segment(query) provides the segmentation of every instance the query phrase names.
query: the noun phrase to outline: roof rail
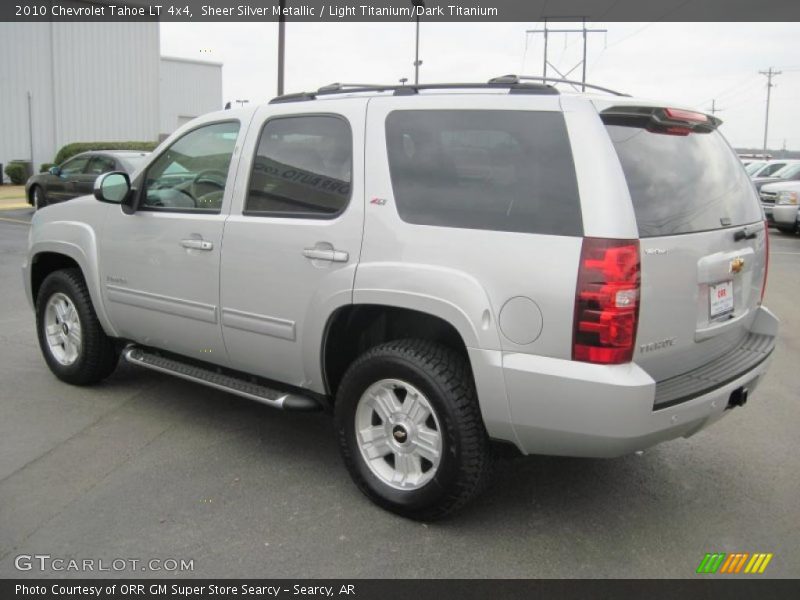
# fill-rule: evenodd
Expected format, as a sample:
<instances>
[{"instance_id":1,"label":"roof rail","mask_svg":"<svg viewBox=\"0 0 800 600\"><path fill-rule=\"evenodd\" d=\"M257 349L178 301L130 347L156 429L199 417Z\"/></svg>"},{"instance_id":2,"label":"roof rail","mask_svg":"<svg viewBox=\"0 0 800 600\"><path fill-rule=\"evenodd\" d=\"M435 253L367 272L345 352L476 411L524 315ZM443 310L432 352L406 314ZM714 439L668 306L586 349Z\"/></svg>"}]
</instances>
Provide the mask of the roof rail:
<instances>
[{"instance_id":1,"label":"roof rail","mask_svg":"<svg viewBox=\"0 0 800 600\"><path fill-rule=\"evenodd\" d=\"M558 90L552 86L540 83L524 83L518 80L514 81L498 81L492 80L484 83L440 83L409 85L356 84L334 83L321 87L315 92L304 92L284 95L276 97L270 100L269 104L313 100L320 96L349 93L374 92L393 92L393 95L414 95L423 90L472 89L508 89L511 94L559 94Z\"/></svg>"},{"instance_id":2,"label":"roof rail","mask_svg":"<svg viewBox=\"0 0 800 600\"><path fill-rule=\"evenodd\" d=\"M564 83L576 86L580 86L608 93L617 96L631 96L628 94L600 86L579 81L560 78L554 78L538 76L528 76L522 75L520 76L511 74L493 78L490 82L509 84L518 83L525 81L536 81L544 83Z\"/></svg>"}]
</instances>

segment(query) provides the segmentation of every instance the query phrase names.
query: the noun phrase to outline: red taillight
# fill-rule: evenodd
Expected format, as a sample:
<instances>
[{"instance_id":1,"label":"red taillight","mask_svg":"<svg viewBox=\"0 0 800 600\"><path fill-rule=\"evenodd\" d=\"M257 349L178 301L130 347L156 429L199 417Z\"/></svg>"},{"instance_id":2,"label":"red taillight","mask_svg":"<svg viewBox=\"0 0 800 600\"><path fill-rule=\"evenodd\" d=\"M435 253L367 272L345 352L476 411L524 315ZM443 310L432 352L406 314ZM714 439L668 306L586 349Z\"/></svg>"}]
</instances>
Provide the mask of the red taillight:
<instances>
[{"instance_id":1,"label":"red taillight","mask_svg":"<svg viewBox=\"0 0 800 600\"><path fill-rule=\"evenodd\" d=\"M639 240L619 240L595 238L585 238L583 242L576 290L572 356L574 360L604 364L618 364L632 361L638 324L640 277Z\"/></svg>"},{"instance_id":2,"label":"red taillight","mask_svg":"<svg viewBox=\"0 0 800 600\"><path fill-rule=\"evenodd\" d=\"M681 109L669 108L665 108L664 112L668 119L678 121L682 121L694 123L707 123L709 119L707 115L698 112Z\"/></svg>"},{"instance_id":3,"label":"red taillight","mask_svg":"<svg viewBox=\"0 0 800 600\"><path fill-rule=\"evenodd\" d=\"M764 223L765 247L765 255L764 274L762 286L761 291L761 295L759 303L763 305L763 301L766 289L768 273L769 259L770 250L769 243L769 235L768 230L769 228L767 220Z\"/></svg>"}]
</instances>

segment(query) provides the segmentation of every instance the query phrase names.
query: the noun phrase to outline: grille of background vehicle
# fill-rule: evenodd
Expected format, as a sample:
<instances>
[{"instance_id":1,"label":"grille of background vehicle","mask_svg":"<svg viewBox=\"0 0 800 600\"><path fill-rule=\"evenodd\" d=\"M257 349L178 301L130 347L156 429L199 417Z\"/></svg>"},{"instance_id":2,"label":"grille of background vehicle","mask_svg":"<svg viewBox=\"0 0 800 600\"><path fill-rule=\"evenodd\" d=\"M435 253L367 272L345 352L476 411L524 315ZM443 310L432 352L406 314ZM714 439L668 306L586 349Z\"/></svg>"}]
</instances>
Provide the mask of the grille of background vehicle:
<instances>
[{"instance_id":1,"label":"grille of background vehicle","mask_svg":"<svg viewBox=\"0 0 800 600\"><path fill-rule=\"evenodd\" d=\"M761 202L774 204L776 200L777 194L776 192L762 191L760 193Z\"/></svg>"}]
</instances>

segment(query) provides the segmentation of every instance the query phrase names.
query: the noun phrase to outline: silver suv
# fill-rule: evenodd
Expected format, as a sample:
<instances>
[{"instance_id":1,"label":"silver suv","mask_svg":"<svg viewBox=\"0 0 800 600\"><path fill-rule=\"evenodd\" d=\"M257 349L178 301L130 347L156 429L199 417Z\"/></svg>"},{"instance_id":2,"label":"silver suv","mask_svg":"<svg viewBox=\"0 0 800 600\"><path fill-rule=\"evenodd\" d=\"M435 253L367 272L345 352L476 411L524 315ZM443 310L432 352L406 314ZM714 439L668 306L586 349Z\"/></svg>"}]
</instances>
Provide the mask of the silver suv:
<instances>
[{"instance_id":1,"label":"silver suv","mask_svg":"<svg viewBox=\"0 0 800 600\"><path fill-rule=\"evenodd\" d=\"M96 180L95 195L41 210L34 216L24 279L45 360L57 378L82 386L108 377L120 359L288 410L331 411L344 461L357 486L378 505L411 518L431 520L462 507L486 482L495 440L510 443L523 453L612 458L699 431L746 401L766 371L779 323L762 304L767 270L768 238L756 192L713 116L620 95L560 94L555 88L507 77L486 84L356 87L333 85L313 93L280 97L261 107L208 114L178 129L133 176L112 172Z\"/></svg>"}]
</instances>

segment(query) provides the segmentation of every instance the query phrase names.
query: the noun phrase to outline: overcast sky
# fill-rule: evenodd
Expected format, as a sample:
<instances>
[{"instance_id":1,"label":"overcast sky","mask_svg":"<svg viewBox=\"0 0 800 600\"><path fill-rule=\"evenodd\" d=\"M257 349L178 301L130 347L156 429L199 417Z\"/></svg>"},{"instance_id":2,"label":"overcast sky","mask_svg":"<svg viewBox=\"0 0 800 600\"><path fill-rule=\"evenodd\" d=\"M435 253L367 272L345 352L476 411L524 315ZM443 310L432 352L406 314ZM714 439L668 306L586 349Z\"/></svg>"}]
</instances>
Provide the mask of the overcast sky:
<instances>
[{"instance_id":1,"label":"overcast sky","mask_svg":"<svg viewBox=\"0 0 800 600\"><path fill-rule=\"evenodd\" d=\"M713 98L724 122L722 130L734 146L760 147L763 142L766 78L757 72L772 67L784 72L774 79L770 117L769 147L800 150L800 25L793 23L595 23L588 27L609 30L589 36L587 81L644 97L675 102L709 110ZM333 81L390 83L406 77L413 81L414 23L287 23L285 92L311 90ZM526 36L525 30L541 30L541 23L423 23L421 27L420 82L484 81L494 76L510 73L536 75L542 72L543 40L541 33ZM253 102L264 102L276 94L277 23L161 23L161 48L164 55L211 60L223 62L223 96L226 101L246 98ZM579 35L550 34L550 61L564 73L580 60L581 40ZM572 27L575 23L550 26ZM572 75L579 80L579 68Z\"/></svg>"}]
</instances>

